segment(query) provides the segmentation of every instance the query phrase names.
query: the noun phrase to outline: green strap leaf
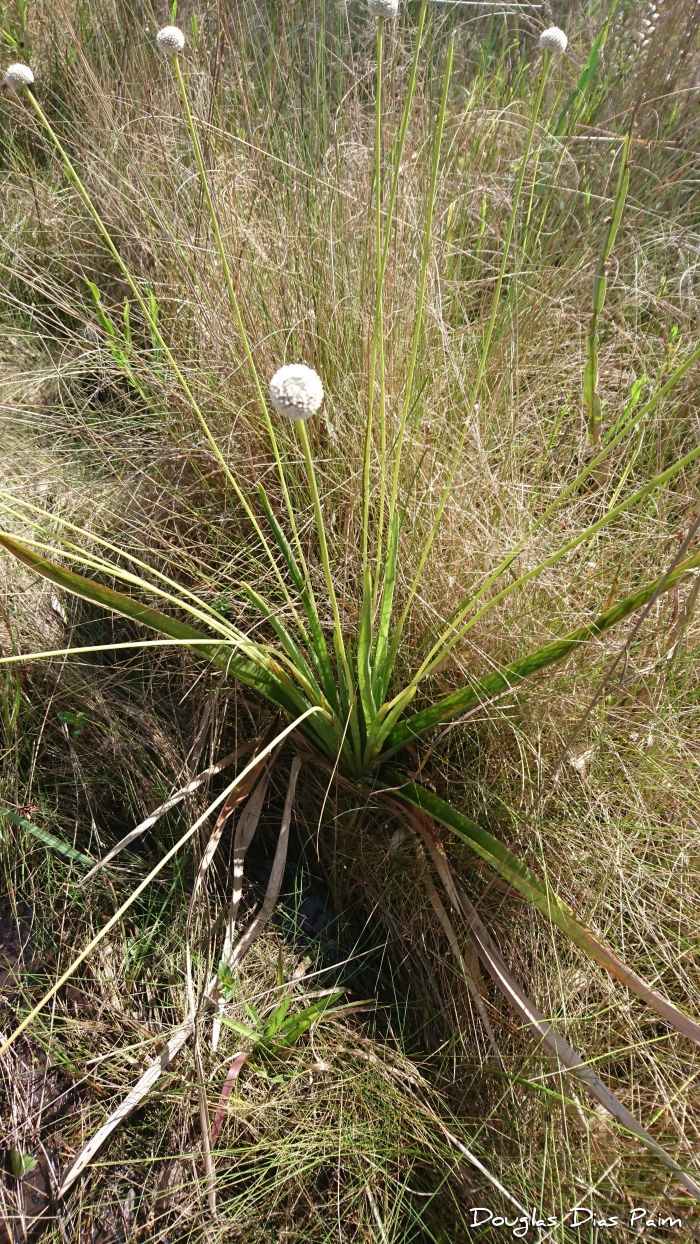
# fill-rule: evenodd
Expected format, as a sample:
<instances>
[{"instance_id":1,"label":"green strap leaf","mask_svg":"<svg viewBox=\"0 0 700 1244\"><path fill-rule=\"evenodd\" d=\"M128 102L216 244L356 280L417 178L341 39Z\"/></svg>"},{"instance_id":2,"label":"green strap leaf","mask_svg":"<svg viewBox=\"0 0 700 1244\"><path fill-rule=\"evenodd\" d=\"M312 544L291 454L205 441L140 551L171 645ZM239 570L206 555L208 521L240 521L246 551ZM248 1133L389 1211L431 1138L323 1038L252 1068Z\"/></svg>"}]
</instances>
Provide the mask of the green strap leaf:
<instances>
[{"instance_id":1,"label":"green strap leaf","mask_svg":"<svg viewBox=\"0 0 700 1244\"><path fill-rule=\"evenodd\" d=\"M284 651L300 674L306 685L304 689L319 701L322 697L322 693L310 668L301 651L286 628L264 597L248 584L242 583L243 588L251 602L270 623L276 634Z\"/></svg>"},{"instance_id":2,"label":"green strap leaf","mask_svg":"<svg viewBox=\"0 0 700 1244\"><path fill-rule=\"evenodd\" d=\"M93 868L95 861L84 855L64 841L57 838L47 831L37 826L31 822L5 808L0 808L0 816L19 826L39 840L47 847L62 854L73 861L89 869Z\"/></svg>"},{"instance_id":3,"label":"green strap leaf","mask_svg":"<svg viewBox=\"0 0 700 1244\"><path fill-rule=\"evenodd\" d=\"M366 569L358 642L357 665L358 683L366 731L369 732L377 712L372 689L371 650L372 644L372 592L368 569Z\"/></svg>"},{"instance_id":4,"label":"green strap leaf","mask_svg":"<svg viewBox=\"0 0 700 1244\"><path fill-rule=\"evenodd\" d=\"M664 592L672 588L684 574L700 565L700 551L680 564L665 580L663 576L632 593L593 622L541 647L534 652L488 675L478 682L460 689L396 725L387 736L381 756L388 756L413 739L420 737L432 728L485 703L550 665L561 662L584 643L599 636L648 602L659 589L662 583Z\"/></svg>"},{"instance_id":5,"label":"green strap leaf","mask_svg":"<svg viewBox=\"0 0 700 1244\"><path fill-rule=\"evenodd\" d=\"M123 594L61 567L36 553L8 535L1 534L0 544L22 562L61 588L77 596L134 620L161 633L183 641L207 639L205 635L191 626L151 608ZM297 708L273 670L272 662L255 661L241 650L213 642L209 644L197 644L193 650L275 703L291 716L296 716Z\"/></svg>"},{"instance_id":6,"label":"green strap leaf","mask_svg":"<svg viewBox=\"0 0 700 1244\"><path fill-rule=\"evenodd\" d=\"M249 585L242 584L251 601L270 622L278 637L285 653L293 667L303 695L297 689L294 684L275 662L274 666L288 695L303 710L311 703L316 703L324 710L324 714L308 720L307 736L312 739L324 754L334 760L342 746L342 727L332 711L303 655L284 625L274 614L267 601Z\"/></svg>"},{"instance_id":7,"label":"green strap leaf","mask_svg":"<svg viewBox=\"0 0 700 1244\"><path fill-rule=\"evenodd\" d=\"M248 1039L257 1045L261 1042L262 1038L260 1033L239 1022L226 1017L222 1016L220 1022L231 1029L239 1035Z\"/></svg>"},{"instance_id":8,"label":"green strap leaf","mask_svg":"<svg viewBox=\"0 0 700 1244\"><path fill-rule=\"evenodd\" d=\"M269 1040L274 1037L285 1021L291 1002L291 992L287 992L280 1003L273 1012L268 1023L266 1037Z\"/></svg>"},{"instance_id":9,"label":"green strap leaf","mask_svg":"<svg viewBox=\"0 0 700 1244\"><path fill-rule=\"evenodd\" d=\"M608 229L603 248L603 261L607 263L613 248L625 206L630 176L630 167L629 158L632 132L630 128L626 136L622 152L621 166L614 201L612 217Z\"/></svg>"},{"instance_id":10,"label":"green strap leaf","mask_svg":"<svg viewBox=\"0 0 700 1244\"><path fill-rule=\"evenodd\" d=\"M395 512L387 550L387 556L373 675L373 690L375 703L381 704L385 697L392 670L391 662L387 658L387 646L392 613L396 573L399 527L399 516Z\"/></svg>"},{"instance_id":11,"label":"green strap leaf","mask_svg":"<svg viewBox=\"0 0 700 1244\"><path fill-rule=\"evenodd\" d=\"M262 483L258 483L258 492L269 524L271 528L276 542L286 564L296 588L300 594L304 592L305 586L304 579L293 552L275 516Z\"/></svg>"},{"instance_id":12,"label":"green strap leaf","mask_svg":"<svg viewBox=\"0 0 700 1244\"><path fill-rule=\"evenodd\" d=\"M263 486L259 482L258 492L276 543L283 557L296 588L300 595L311 631L311 643L303 636L320 677L326 697L337 714L339 710L337 690L326 643L313 602L293 552L275 516Z\"/></svg>"},{"instance_id":13,"label":"green strap leaf","mask_svg":"<svg viewBox=\"0 0 700 1244\"><path fill-rule=\"evenodd\" d=\"M283 1048L292 1044L342 996L344 990L337 990L310 1006L300 1013L287 1018L278 1030L274 1044L276 1049Z\"/></svg>"},{"instance_id":14,"label":"green strap leaf","mask_svg":"<svg viewBox=\"0 0 700 1244\"><path fill-rule=\"evenodd\" d=\"M612 948L580 919L552 888L489 832L427 789L411 781L395 770L387 768L379 773L386 793L415 806L452 831L506 881L521 893L580 947L628 988L634 992L676 1029L693 1041L700 1044L700 1026L650 986L620 959Z\"/></svg>"}]
</instances>

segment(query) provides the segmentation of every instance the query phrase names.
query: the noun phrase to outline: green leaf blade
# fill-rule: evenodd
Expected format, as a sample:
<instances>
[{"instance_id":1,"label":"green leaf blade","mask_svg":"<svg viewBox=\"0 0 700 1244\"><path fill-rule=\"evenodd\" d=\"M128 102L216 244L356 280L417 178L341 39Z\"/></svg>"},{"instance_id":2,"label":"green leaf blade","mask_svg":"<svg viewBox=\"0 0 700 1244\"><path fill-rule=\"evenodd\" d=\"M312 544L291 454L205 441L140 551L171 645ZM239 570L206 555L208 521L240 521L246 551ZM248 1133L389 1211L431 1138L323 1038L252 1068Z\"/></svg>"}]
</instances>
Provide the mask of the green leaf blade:
<instances>
[{"instance_id":1,"label":"green leaf blade","mask_svg":"<svg viewBox=\"0 0 700 1244\"><path fill-rule=\"evenodd\" d=\"M460 689L396 725L387 736L382 753L385 757L393 753L410 741L420 737L432 728L485 703L547 667L562 661L583 644L599 636L647 603L662 585L664 592L672 588L684 574L700 565L700 553L696 553L678 566L670 575L659 578L632 593L592 622L559 639L544 645L533 652L488 675L478 682Z\"/></svg>"},{"instance_id":2,"label":"green leaf blade","mask_svg":"<svg viewBox=\"0 0 700 1244\"><path fill-rule=\"evenodd\" d=\"M50 849L63 855L67 858L89 869L94 867L95 861L86 856L67 843L22 817L0 806L0 816L21 827Z\"/></svg>"}]
</instances>

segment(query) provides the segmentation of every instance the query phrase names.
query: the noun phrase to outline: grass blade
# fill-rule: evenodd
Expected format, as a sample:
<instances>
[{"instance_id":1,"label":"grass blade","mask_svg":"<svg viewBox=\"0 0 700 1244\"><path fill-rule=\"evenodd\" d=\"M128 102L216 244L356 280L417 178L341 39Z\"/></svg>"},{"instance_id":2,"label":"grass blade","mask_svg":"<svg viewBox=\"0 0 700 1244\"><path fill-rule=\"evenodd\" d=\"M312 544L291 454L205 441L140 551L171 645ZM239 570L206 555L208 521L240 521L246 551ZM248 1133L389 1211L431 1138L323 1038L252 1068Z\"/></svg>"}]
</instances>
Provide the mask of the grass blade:
<instances>
[{"instance_id":1,"label":"grass blade","mask_svg":"<svg viewBox=\"0 0 700 1244\"><path fill-rule=\"evenodd\" d=\"M92 870L95 866L95 862L65 842L55 837L45 830L35 825L31 822L5 808L0 808L0 816L19 826L39 840L47 847L62 854L72 861L79 863Z\"/></svg>"},{"instance_id":2,"label":"grass blade","mask_svg":"<svg viewBox=\"0 0 700 1244\"><path fill-rule=\"evenodd\" d=\"M2 534L0 544L22 562L64 590L174 638L181 640L207 638L201 632L157 610L152 609L123 594L61 567L37 554L9 536ZM296 705L286 692L280 681L262 662L254 661L239 650L235 650L212 641L211 646L199 644L193 650L204 655L216 665L264 695L292 715L297 712Z\"/></svg>"},{"instance_id":3,"label":"grass blade","mask_svg":"<svg viewBox=\"0 0 700 1244\"><path fill-rule=\"evenodd\" d=\"M511 885L518 890L582 949L681 1033L700 1045L700 1026L640 978L596 933L583 923L553 889L489 832L425 788L407 779L393 769L382 773L383 781L392 784L392 794L420 809L452 831Z\"/></svg>"},{"instance_id":4,"label":"grass blade","mask_svg":"<svg viewBox=\"0 0 700 1244\"><path fill-rule=\"evenodd\" d=\"M555 1058L558 1064L581 1080L588 1090L627 1131L642 1141L679 1180L696 1199L700 1201L700 1188L644 1128L534 1005L510 972L473 905L454 879L442 846L434 837L429 817L421 816L414 820L454 906L462 915L469 928L479 957L502 994L536 1037Z\"/></svg>"},{"instance_id":5,"label":"grass blade","mask_svg":"<svg viewBox=\"0 0 700 1244\"><path fill-rule=\"evenodd\" d=\"M470 686L462 688L391 728L385 741L381 756L389 756L411 740L419 737L432 728L460 714L477 708L548 666L562 661L583 644L598 637L648 602L663 582L663 592L672 588L684 574L700 565L700 552L681 563L669 576L663 576L633 593L601 615L595 621L577 629L561 639L552 641L525 657L519 659Z\"/></svg>"}]
</instances>

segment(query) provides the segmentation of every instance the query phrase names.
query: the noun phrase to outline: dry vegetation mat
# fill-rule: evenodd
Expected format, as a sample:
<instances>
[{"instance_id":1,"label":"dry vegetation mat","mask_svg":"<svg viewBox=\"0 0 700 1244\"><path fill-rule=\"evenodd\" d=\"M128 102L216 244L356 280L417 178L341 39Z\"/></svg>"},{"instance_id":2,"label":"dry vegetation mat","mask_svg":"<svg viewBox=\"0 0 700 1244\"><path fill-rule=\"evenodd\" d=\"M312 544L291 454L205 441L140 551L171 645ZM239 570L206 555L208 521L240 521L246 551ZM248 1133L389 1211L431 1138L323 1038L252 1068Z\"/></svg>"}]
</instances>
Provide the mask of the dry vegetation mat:
<instances>
[{"instance_id":1,"label":"dry vegetation mat","mask_svg":"<svg viewBox=\"0 0 700 1244\"><path fill-rule=\"evenodd\" d=\"M19 0L2 8L2 459L0 519L2 975L3 1229L9 1242L28 1239L444 1242L510 1236L573 1242L602 1228L689 1240L700 1224L697 1097L700 999L697 953L698 596L700 573L698 263L698 13L689 0L476 4L397 0L132 5L130 0Z\"/></svg>"}]
</instances>

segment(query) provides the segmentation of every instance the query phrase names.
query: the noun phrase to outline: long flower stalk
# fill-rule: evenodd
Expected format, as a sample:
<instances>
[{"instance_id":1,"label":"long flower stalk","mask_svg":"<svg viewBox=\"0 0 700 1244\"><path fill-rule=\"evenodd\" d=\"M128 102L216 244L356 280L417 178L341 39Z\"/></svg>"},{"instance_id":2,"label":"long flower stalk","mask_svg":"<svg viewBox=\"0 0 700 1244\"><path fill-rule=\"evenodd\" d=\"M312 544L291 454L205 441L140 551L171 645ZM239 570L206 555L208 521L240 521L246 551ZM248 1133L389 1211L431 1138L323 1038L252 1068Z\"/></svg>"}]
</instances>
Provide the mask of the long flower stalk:
<instances>
[{"instance_id":1,"label":"long flower stalk","mask_svg":"<svg viewBox=\"0 0 700 1244\"><path fill-rule=\"evenodd\" d=\"M375 592L381 558L385 497L386 450L386 386L383 319L383 278L381 214L382 183L381 172L381 121L383 54L383 18L378 24L378 68L377 103L375 123L375 241L377 325L378 335L380 441L380 474L379 507L377 526L377 543L375 580Z\"/></svg>"},{"instance_id":2,"label":"long flower stalk","mask_svg":"<svg viewBox=\"0 0 700 1244\"><path fill-rule=\"evenodd\" d=\"M375 201L375 320L379 342L380 374L380 419L382 423L382 444L385 452L385 416L383 333L382 290L383 282L381 228L381 127L384 17L379 15L377 25L377 60L375 102L375 148L374 171ZM363 584L367 584L369 573L368 550L371 461L376 355L372 350L370 365L363 470L362 553L362 570ZM380 497L383 492L384 456L381 460L381 472ZM384 506L380 499L380 510Z\"/></svg>"},{"instance_id":3,"label":"long flower stalk","mask_svg":"<svg viewBox=\"0 0 700 1244\"><path fill-rule=\"evenodd\" d=\"M302 547L298 535L294 512L272 422L242 315L221 233L217 212L215 208L204 164L203 156L183 77L178 54L174 54L172 58L180 95L197 164L221 261L227 292L252 376L259 404L267 430L276 463L291 526L303 570L310 590L309 578Z\"/></svg>"},{"instance_id":4,"label":"long flower stalk","mask_svg":"<svg viewBox=\"0 0 700 1244\"><path fill-rule=\"evenodd\" d=\"M497 279L489 319L483 341L477 374L468 406L464 424L431 529L421 554L418 566L396 629L394 648L398 643L417 590L446 506L480 392L488 360L493 332L500 304L503 281L506 273L524 179L532 145L533 138L552 59L552 51L545 46L541 72L527 136L525 148L517 180Z\"/></svg>"},{"instance_id":5,"label":"long flower stalk","mask_svg":"<svg viewBox=\"0 0 700 1244\"><path fill-rule=\"evenodd\" d=\"M418 299L409 367L396 446L387 526L391 530L395 511L405 429L412 402L414 377L423 322L424 305L428 266L431 252L432 228L441 148L449 86L452 72L455 37L453 33L448 49L433 154L419 283Z\"/></svg>"},{"instance_id":6,"label":"long flower stalk","mask_svg":"<svg viewBox=\"0 0 700 1244\"><path fill-rule=\"evenodd\" d=\"M112 257L118 266L137 302L153 336L172 369L192 410L199 422L207 440L229 483L233 489L261 543L287 601L296 614L287 585L255 514L230 469L209 427L205 417L175 357L160 331L156 317L123 259L79 175L41 106L27 84L22 90L31 104L42 126L46 131L60 156L69 179L75 187L94 221Z\"/></svg>"},{"instance_id":7,"label":"long flower stalk","mask_svg":"<svg viewBox=\"0 0 700 1244\"><path fill-rule=\"evenodd\" d=\"M390 194L384 222L384 239L381 252L381 270L377 278L377 288L381 296L376 299L374 324L370 360L370 401L373 394L378 351L382 351L380 362L381 375L384 376L383 300L383 290L392 226L409 118L416 85L418 61L427 10L428 0L422 0L419 15L407 91L395 148ZM375 580L372 607L374 611L381 582L380 577L382 543L384 526L383 521L383 503L384 497L382 492L376 563L377 575ZM391 517L386 527L391 532ZM379 211L377 211L377 223L379 220Z\"/></svg>"},{"instance_id":8,"label":"long flower stalk","mask_svg":"<svg viewBox=\"0 0 700 1244\"><path fill-rule=\"evenodd\" d=\"M311 449L305 420L295 420L295 424L303 452L315 516L321 556L325 580L334 620L334 634L337 658L346 682L349 717L354 750L359 765L362 755L355 707L353 702L354 690L354 683L344 644L340 615L331 569L323 515Z\"/></svg>"}]
</instances>

